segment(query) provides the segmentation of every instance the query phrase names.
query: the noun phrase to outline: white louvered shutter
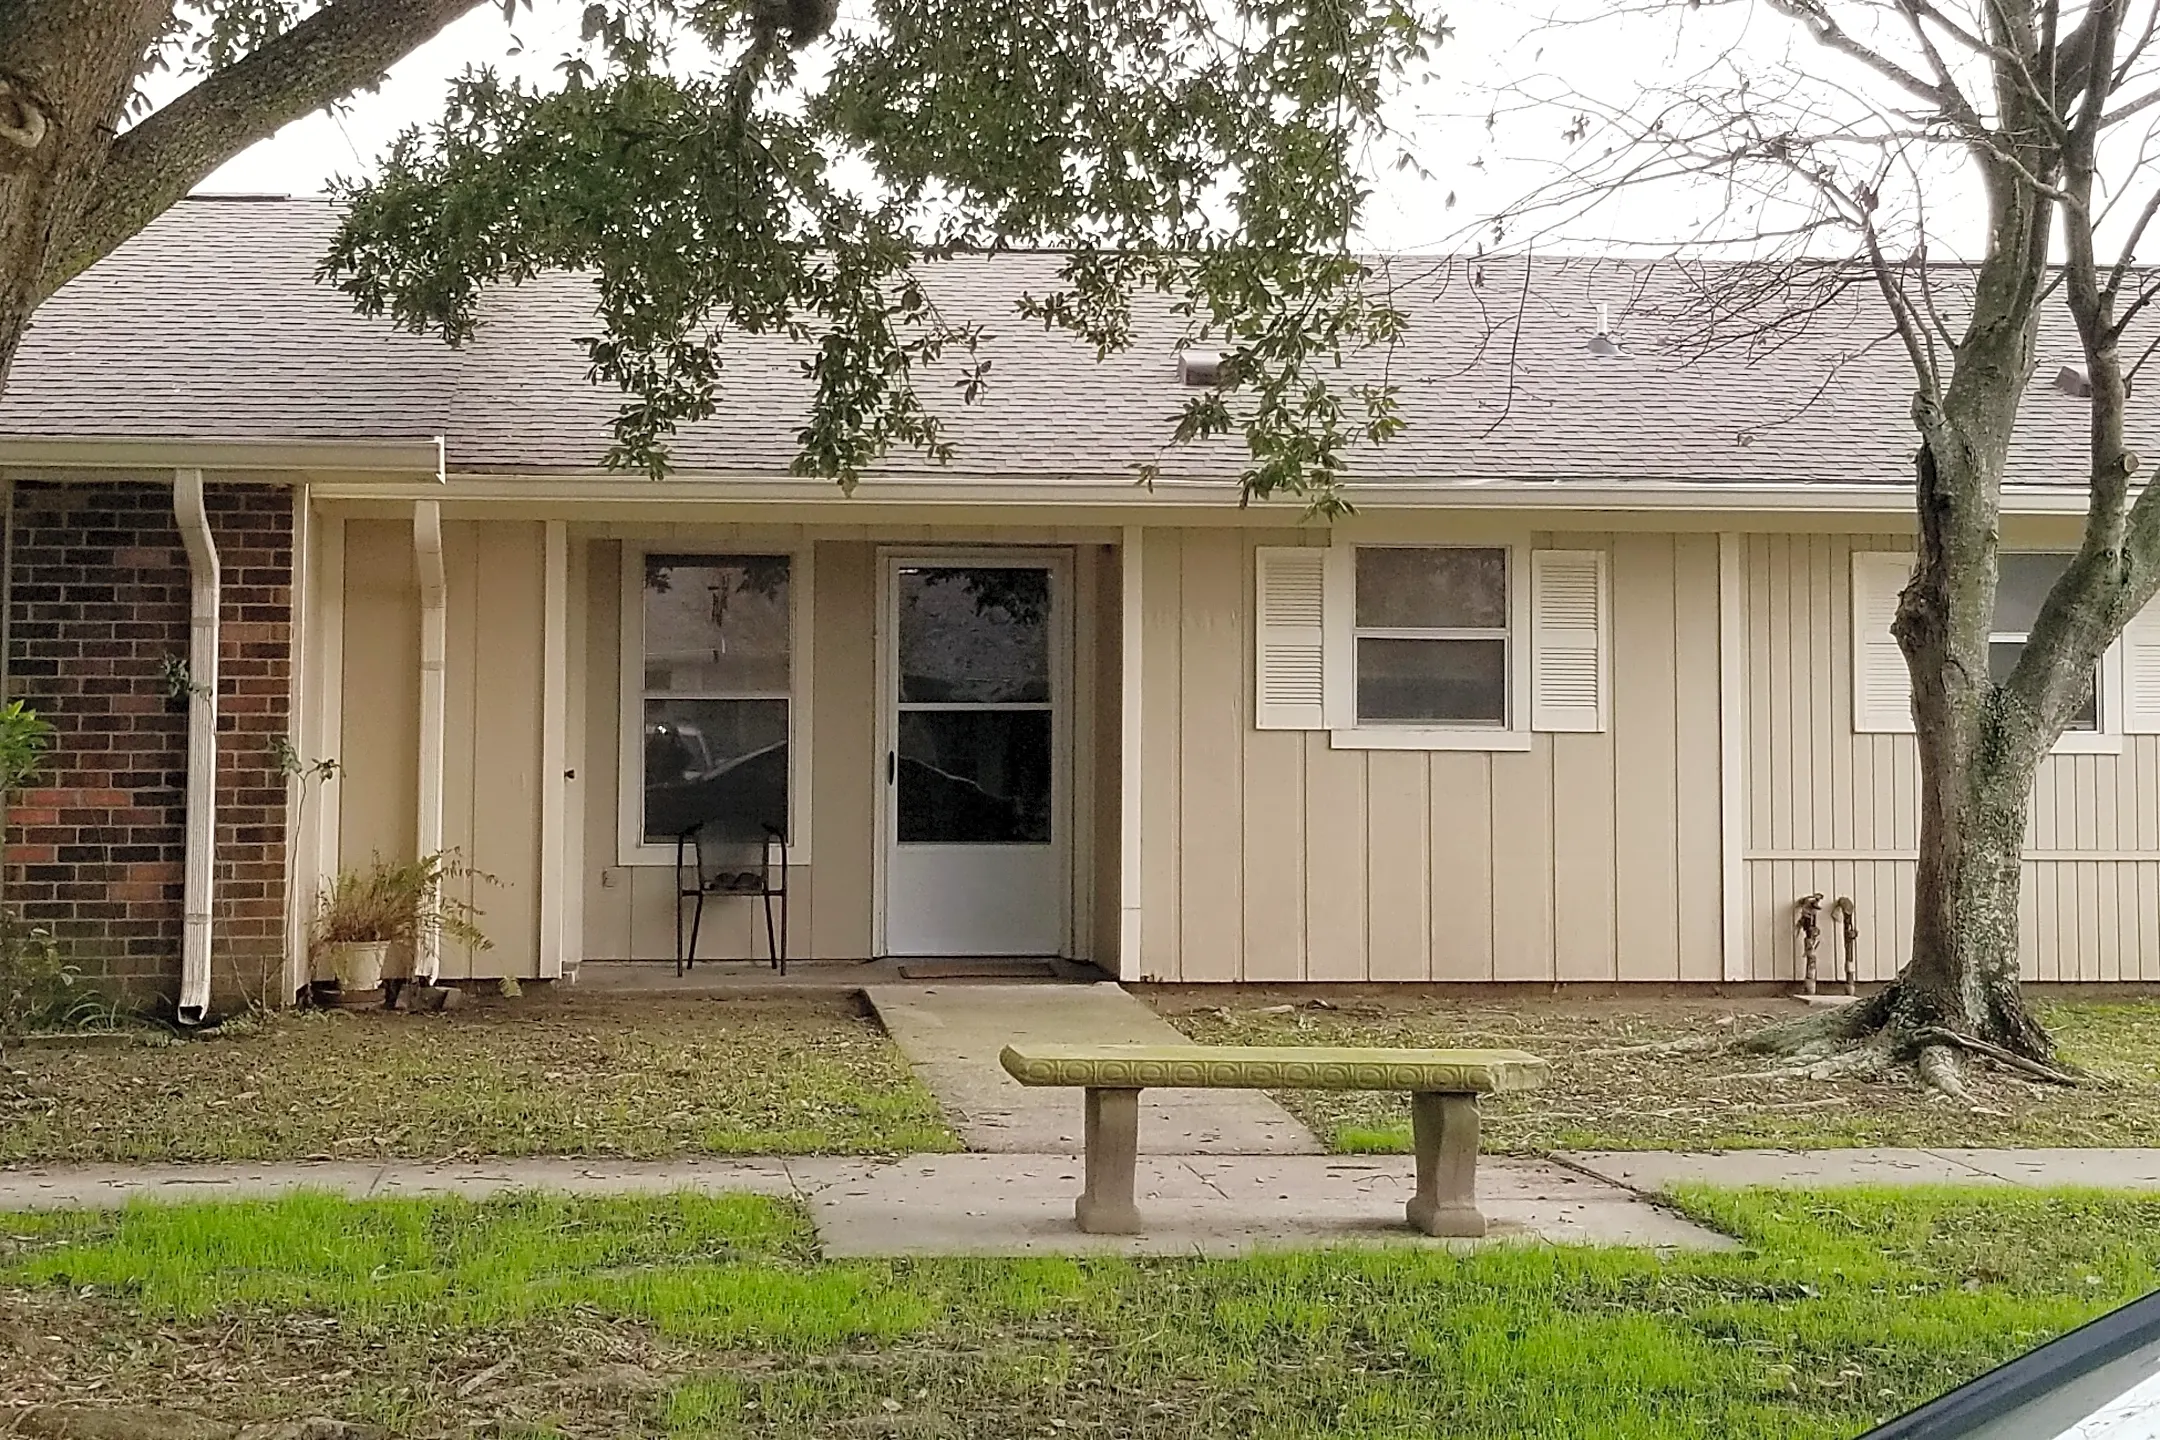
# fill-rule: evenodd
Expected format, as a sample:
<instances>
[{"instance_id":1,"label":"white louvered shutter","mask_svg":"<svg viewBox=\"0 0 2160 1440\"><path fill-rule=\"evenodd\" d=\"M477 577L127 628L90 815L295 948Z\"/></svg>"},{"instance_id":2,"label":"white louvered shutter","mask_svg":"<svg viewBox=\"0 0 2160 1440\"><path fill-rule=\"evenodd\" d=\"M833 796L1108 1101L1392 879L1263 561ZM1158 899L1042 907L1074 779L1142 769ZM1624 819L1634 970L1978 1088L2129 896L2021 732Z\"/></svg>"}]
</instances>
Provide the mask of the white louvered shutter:
<instances>
[{"instance_id":1,"label":"white louvered shutter","mask_svg":"<svg viewBox=\"0 0 2160 1440\"><path fill-rule=\"evenodd\" d=\"M1857 552L1852 555L1853 691L1853 728L1856 733L1910 733L1914 730L1909 671L1892 629L1901 593L1913 574L1914 556L1905 552Z\"/></svg>"},{"instance_id":2,"label":"white louvered shutter","mask_svg":"<svg viewBox=\"0 0 2160 1440\"><path fill-rule=\"evenodd\" d=\"M2160 599L2156 599L2130 620L2122 636L2123 728L2125 732L2143 734L2160 733Z\"/></svg>"},{"instance_id":3,"label":"white louvered shutter","mask_svg":"<svg viewBox=\"0 0 2160 1440\"><path fill-rule=\"evenodd\" d=\"M1530 555L1531 727L1540 731L1597 732L1607 728L1609 604L1606 575L1606 553L1598 551L1537 550Z\"/></svg>"},{"instance_id":4,"label":"white louvered shutter","mask_svg":"<svg viewBox=\"0 0 2160 1440\"><path fill-rule=\"evenodd\" d=\"M1328 549L1317 547L1263 547L1256 550L1257 608L1255 674L1256 695L1255 726L1264 729L1325 729L1325 604Z\"/></svg>"}]
</instances>

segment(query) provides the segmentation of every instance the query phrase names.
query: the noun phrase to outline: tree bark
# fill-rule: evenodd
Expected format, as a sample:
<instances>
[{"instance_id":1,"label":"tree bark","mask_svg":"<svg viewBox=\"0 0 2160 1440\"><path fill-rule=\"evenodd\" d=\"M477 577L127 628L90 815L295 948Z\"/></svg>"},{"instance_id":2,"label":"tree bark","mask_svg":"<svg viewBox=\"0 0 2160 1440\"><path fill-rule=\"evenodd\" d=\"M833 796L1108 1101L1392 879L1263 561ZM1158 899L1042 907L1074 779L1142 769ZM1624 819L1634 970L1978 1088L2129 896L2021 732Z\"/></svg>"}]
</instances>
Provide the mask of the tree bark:
<instances>
[{"instance_id":1,"label":"tree bark","mask_svg":"<svg viewBox=\"0 0 2160 1440\"><path fill-rule=\"evenodd\" d=\"M0 384L2 388L33 310L46 292L40 284L54 239L72 226L122 119L123 110L150 47L171 16L170 0L8 0L0 6L0 80L8 89L0 98L0 273Z\"/></svg>"}]
</instances>

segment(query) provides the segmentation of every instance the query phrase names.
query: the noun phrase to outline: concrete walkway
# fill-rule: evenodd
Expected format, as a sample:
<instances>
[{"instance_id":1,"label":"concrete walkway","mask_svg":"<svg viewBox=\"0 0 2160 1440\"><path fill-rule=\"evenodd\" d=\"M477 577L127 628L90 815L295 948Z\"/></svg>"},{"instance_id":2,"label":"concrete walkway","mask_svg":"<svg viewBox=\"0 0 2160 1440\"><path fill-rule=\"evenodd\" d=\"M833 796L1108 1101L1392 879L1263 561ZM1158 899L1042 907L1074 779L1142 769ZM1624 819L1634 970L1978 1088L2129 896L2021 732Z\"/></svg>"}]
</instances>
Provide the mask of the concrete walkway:
<instances>
[{"instance_id":1,"label":"concrete walkway","mask_svg":"<svg viewBox=\"0 0 2160 1440\"><path fill-rule=\"evenodd\" d=\"M971 1151L1076 1155L1082 1148L1082 1092L1076 1089L1023 1087L1004 1073L997 1058L1006 1044L1188 1043L1184 1035L1116 983L1081 985L979 985L974 984L868 985L863 993L913 1069L935 1095ZM1228 1090L1148 1090L1142 1095L1141 1152L1159 1155L1260 1155L1317 1154L1321 1148L1309 1131L1262 1092Z\"/></svg>"},{"instance_id":2,"label":"concrete walkway","mask_svg":"<svg viewBox=\"0 0 2160 1440\"><path fill-rule=\"evenodd\" d=\"M1409 1157L1249 1156L1143 1157L1135 1188L1149 1233L1134 1237L1083 1236L1073 1226L1072 1207L1082 1181L1076 1156L1001 1154L917 1155L897 1160L809 1157L624 1162L555 1158L454 1162L320 1163L137 1167L93 1166L0 1170L0 1212L264 1198L305 1190L369 1199L492 1196L519 1190L594 1195L749 1192L796 1199L808 1206L827 1257L1080 1254L1239 1255L1259 1249L1339 1245L1460 1246L1474 1242L1429 1240L1405 1226L1402 1206L1414 1187ZM1498 1236L1555 1242L1717 1249L1731 1242L1630 1191L1546 1162L1495 1157L1479 1167L1479 1196Z\"/></svg>"},{"instance_id":3,"label":"concrete walkway","mask_svg":"<svg viewBox=\"0 0 2160 1440\"><path fill-rule=\"evenodd\" d=\"M1639 1192L1652 1193L1680 1183L1699 1183L1722 1187L1766 1186L1827 1187L1862 1185L1962 1185L2079 1186L2123 1190L2160 1190L2160 1149L1962 1149L1860 1148L1811 1151L1753 1150L1698 1154L1669 1152L1565 1152L1556 1157L1564 1164Z\"/></svg>"},{"instance_id":4,"label":"concrete walkway","mask_svg":"<svg viewBox=\"0 0 2160 1440\"><path fill-rule=\"evenodd\" d=\"M0 1211L119 1207L125 1203L255 1199L309 1189L365 1199L490 1196L528 1190L587 1195L750 1192L798 1200L809 1209L827 1257L1074 1254L1243 1254L1259 1249L1337 1245L1458 1246L1473 1242L1426 1240L1403 1225L1402 1206L1413 1187L1411 1161L1399 1156L1207 1155L1143 1157L1136 1190L1150 1232L1138 1237L1086 1236L1072 1227L1072 1204L1083 1178L1076 1155L1004 1152L875 1159L840 1157L688 1158L642 1162L571 1158L164 1166L49 1166L0 1170ZM1488 1156L1478 1167L1479 1200L1501 1238L1673 1248L1726 1249L1732 1243L1656 1203L1656 1192L1674 1184L1825 1186L1920 1184L2075 1185L2160 1191L2160 1150L1875 1150L1575 1153L1551 1160Z\"/></svg>"}]
</instances>

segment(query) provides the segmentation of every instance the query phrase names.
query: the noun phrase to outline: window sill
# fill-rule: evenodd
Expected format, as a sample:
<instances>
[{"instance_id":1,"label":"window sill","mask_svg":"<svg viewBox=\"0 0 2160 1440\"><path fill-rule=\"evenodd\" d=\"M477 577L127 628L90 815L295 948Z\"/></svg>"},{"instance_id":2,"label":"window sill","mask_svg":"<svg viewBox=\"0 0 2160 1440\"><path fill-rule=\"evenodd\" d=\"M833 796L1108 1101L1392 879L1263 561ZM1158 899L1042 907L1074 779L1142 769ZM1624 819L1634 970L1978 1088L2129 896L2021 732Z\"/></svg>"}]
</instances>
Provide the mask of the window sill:
<instances>
[{"instance_id":1,"label":"window sill","mask_svg":"<svg viewBox=\"0 0 2160 1440\"><path fill-rule=\"evenodd\" d=\"M1533 748L1533 737L1529 731L1493 729L1374 728L1336 729L1329 732L1331 748L1341 750L1528 752Z\"/></svg>"},{"instance_id":2,"label":"window sill","mask_svg":"<svg viewBox=\"0 0 2160 1440\"><path fill-rule=\"evenodd\" d=\"M2124 749L2124 738L2121 734L2101 731L2064 732L2049 753L2055 755L2097 754L2120 755Z\"/></svg>"}]
</instances>

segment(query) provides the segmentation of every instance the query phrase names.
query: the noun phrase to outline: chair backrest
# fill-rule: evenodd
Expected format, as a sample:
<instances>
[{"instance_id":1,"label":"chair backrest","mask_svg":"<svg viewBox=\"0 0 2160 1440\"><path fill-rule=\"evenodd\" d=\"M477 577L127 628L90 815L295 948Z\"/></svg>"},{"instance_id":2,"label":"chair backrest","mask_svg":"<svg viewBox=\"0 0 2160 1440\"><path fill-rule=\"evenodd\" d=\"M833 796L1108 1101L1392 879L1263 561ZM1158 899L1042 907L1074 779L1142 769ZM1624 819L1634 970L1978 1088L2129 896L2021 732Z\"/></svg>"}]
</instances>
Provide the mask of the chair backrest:
<instances>
[{"instance_id":1,"label":"chair backrest","mask_svg":"<svg viewBox=\"0 0 2160 1440\"><path fill-rule=\"evenodd\" d=\"M760 873L768 885L784 878L785 836L777 827L766 825L761 839L749 840L724 834L719 826L708 820L692 825L677 837L677 873L679 882L688 878L687 872L694 870L699 887L710 886L716 877L727 874Z\"/></svg>"}]
</instances>

